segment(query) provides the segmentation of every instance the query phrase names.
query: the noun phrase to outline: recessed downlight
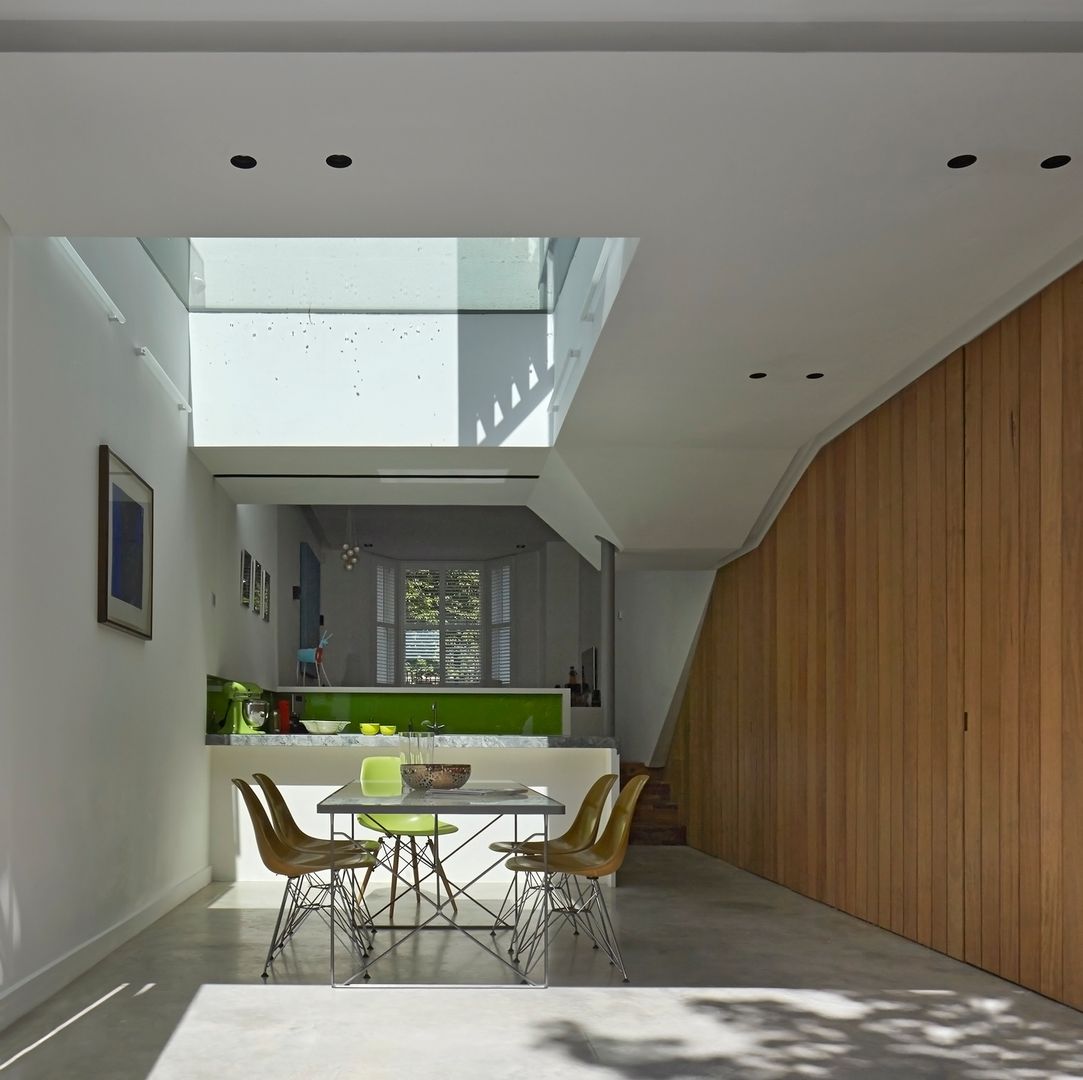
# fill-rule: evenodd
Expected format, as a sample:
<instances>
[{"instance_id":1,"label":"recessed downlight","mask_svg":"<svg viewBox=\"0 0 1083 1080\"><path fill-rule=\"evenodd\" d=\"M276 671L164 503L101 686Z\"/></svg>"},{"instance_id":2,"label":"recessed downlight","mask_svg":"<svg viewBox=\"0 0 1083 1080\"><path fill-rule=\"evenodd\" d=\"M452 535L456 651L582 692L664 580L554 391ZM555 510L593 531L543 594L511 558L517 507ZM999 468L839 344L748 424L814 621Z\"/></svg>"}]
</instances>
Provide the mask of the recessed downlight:
<instances>
[{"instance_id":1,"label":"recessed downlight","mask_svg":"<svg viewBox=\"0 0 1083 1080\"><path fill-rule=\"evenodd\" d=\"M1049 170L1058 169L1063 167L1070 163L1072 159L1069 155L1060 154L1051 156L1041 161L1040 166L1042 169Z\"/></svg>"},{"instance_id":2,"label":"recessed downlight","mask_svg":"<svg viewBox=\"0 0 1083 1080\"><path fill-rule=\"evenodd\" d=\"M824 372L811 372L806 375L806 379L811 380L815 380L820 379L824 377Z\"/></svg>"},{"instance_id":3,"label":"recessed downlight","mask_svg":"<svg viewBox=\"0 0 1083 1080\"><path fill-rule=\"evenodd\" d=\"M948 168L953 169L960 169L969 167L976 163L977 159L976 155L972 154L962 154L950 158L946 163Z\"/></svg>"},{"instance_id":4,"label":"recessed downlight","mask_svg":"<svg viewBox=\"0 0 1083 1080\"><path fill-rule=\"evenodd\" d=\"M754 372L748 375L749 379L762 379L767 377L767 372Z\"/></svg>"},{"instance_id":5,"label":"recessed downlight","mask_svg":"<svg viewBox=\"0 0 1083 1080\"><path fill-rule=\"evenodd\" d=\"M325 160L327 165L332 168L339 169L349 168L353 164L353 159L347 155L341 154L331 154Z\"/></svg>"},{"instance_id":6,"label":"recessed downlight","mask_svg":"<svg viewBox=\"0 0 1083 1080\"><path fill-rule=\"evenodd\" d=\"M254 157L247 155L235 155L230 158L230 163L233 167L244 170L254 169L258 163Z\"/></svg>"}]
</instances>

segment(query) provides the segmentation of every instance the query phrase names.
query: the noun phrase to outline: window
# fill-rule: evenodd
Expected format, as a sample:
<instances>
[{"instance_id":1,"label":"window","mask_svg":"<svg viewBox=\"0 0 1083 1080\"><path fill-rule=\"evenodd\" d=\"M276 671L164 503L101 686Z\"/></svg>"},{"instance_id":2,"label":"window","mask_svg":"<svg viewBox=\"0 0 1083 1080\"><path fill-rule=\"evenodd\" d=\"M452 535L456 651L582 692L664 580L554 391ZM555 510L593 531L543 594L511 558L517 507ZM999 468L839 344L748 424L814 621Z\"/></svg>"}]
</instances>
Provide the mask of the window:
<instances>
[{"instance_id":1,"label":"window","mask_svg":"<svg viewBox=\"0 0 1083 1080\"><path fill-rule=\"evenodd\" d=\"M511 682L511 567L509 563L490 566L490 654L489 658L490 678L495 685L510 686Z\"/></svg>"},{"instance_id":2,"label":"window","mask_svg":"<svg viewBox=\"0 0 1083 1080\"><path fill-rule=\"evenodd\" d=\"M403 681L405 685L478 685L481 681L482 666L481 569L475 566L407 567L404 573L403 662Z\"/></svg>"},{"instance_id":3,"label":"window","mask_svg":"<svg viewBox=\"0 0 1083 1080\"><path fill-rule=\"evenodd\" d=\"M396 581L397 568L394 564L378 563L376 569L376 681L378 685L395 685L397 677L396 666L398 638L397 629Z\"/></svg>"}]
</instances>

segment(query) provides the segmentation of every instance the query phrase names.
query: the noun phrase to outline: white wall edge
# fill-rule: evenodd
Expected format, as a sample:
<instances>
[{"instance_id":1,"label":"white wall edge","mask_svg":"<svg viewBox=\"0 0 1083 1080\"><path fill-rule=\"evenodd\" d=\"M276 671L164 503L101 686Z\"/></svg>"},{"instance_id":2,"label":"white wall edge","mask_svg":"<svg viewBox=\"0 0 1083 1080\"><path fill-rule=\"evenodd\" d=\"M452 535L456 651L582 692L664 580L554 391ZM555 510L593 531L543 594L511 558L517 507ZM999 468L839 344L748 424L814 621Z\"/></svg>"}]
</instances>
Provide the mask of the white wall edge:
<instances>
[{"instance_id":1,"label":"white wall edge","mask_svg":"<svg viewBox=\"0 0 1083 1080\"><path fill-rule=\"evenodd\" d=\"M825 445L899 392L905 387L1033 297L1083 260L1083 238L1067 247L1056 256L961 326L958 330L924 353L919 358L798 450L764 507L743 545L729 554L717 564L717 568L727 565L758 547L806 470Z\"/></svg>"},{"instance_id":2,"label":"white wall edge","mask_svg":"<svg viewBox=\"0 0 1083 1080\"><path fill-rule=\"evenodd\" d=\"M192 895L211 882L211 866L207 866L177 883L139 910L53 961L38 971L27 976L0 994L0 1031L4 1030L21 1017L46 1000Z\"/></svg>"},{"instance_id":3,"label":"white wall edge","mask_svg":"<svg viewBox=\"0 0 1083 1080\"><path fill-rule=\"evenodd\" d=\"M673 737L675 733L678 719L684 700L691 671L698 648L707 614L713 594L714 581L707 591L703 606L691 644L668 710L657 739L655 747L647 763L648 767L663 767L668 763Z\"/></svg>"}]
</instances>

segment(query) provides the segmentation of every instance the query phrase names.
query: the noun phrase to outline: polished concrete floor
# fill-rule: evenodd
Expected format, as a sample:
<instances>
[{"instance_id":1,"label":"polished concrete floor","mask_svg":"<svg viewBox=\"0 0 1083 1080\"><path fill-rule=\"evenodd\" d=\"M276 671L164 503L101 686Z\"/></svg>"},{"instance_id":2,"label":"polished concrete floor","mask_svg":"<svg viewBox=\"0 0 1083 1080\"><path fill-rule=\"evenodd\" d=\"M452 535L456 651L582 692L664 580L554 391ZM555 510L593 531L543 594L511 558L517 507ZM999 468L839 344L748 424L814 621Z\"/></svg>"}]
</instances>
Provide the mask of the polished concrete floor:
<instances>
[{"instance_id":1,"label":"polished concrete floor","mask_svg":"<svg viewBox=\"0 0 1083 1080\"><path fill-rule=\"evenodd\" d=\"M455 932L417 934L370 986L348 991L326 987L328 933L314 919L301 931L265 986L258 978L277 903L277 890L263 885L210 885L0 1036L0 1077L102 1080L258 1077L262 1080L412 1077L634 1080L811 1077L1067 1078L1083 1076L1083 1015L685 848L632 848L616 894L616 913L632 984L627 986L585 938L563 934L555 941L551 989L535 990L512 984L496 989L413 989L393 984L436 970L440 981L503 980L502 966Z\"/></svg>"}]
</instances>

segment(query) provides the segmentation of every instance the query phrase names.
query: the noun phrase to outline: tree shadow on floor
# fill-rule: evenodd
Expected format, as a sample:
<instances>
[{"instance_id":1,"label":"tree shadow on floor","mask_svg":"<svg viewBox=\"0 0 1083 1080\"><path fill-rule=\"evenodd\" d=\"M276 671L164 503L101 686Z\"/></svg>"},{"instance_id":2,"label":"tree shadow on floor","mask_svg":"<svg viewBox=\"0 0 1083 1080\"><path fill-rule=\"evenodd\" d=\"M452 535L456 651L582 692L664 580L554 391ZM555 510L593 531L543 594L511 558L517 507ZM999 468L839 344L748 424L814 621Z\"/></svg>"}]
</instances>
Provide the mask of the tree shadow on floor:
<instances>
[{"instance_id":1,"label":"tree shadow on floor","mask_svg":"<svg viewBox=\"0 0 1083 1080\"><path fill-rule=\"evenodd\" d=\"M679 995L690 1021L664 1037L613 1034L614 1023L595 1026L583 1021L559 1021L545 1027L541 1044L562 1051L570 1061L629 1080L728 1080L772 1080L784 1077L844 1078L849 1077L942 1077L957 1080L1032 1080L1043 1077L1083 1075L1083 1029L1066 1008L1064 1021L1032 1020L1020 1013L1016 996L983 997L936 991L857 992L741 989L708 994L690 991ZM718 1027L705 1033L697 1018L713 1018Z\"/></svg>"}]
</instances>

